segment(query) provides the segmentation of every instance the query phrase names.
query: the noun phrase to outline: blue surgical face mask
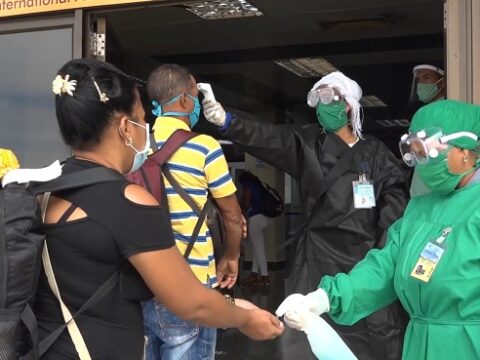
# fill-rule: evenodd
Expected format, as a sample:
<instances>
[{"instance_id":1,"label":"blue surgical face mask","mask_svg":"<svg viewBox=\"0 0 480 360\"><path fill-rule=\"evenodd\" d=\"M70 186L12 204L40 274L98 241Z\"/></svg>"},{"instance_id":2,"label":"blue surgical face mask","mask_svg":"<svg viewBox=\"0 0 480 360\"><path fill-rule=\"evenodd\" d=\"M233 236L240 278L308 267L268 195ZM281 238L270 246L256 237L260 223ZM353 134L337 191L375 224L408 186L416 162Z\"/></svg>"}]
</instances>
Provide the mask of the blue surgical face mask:
<instances>
[{"instance_id":1,"label":"blue surgical face mask","mask_svg":"<svg viewBox=\"0 0 480 360\"><path fill-rule=\"evenodd\" d=\"M201 106L198 97L194 97L187 94L194 102L194 108L192 112L188 116L190 124L190 128L192 128L196 125L199 120L201 110Z\"/></svg>"},{"instance_id":2,"label":"blue surgical face mask","mask_svg":"<svg viewBox=\"0 0 480 360\"><path fill-rule=\"evenodd\" d=\"M153 108L152 113L156 116L187 116L189 120L190 128L193 128L197 123L199 119L201 110L201 106L198 97L195 97L187 93L186 95L194 102L194 106L193 111L189 113L179 112L167 112L163 113L162 104L161 106L157 101L152 101ZM173 98L167 102L163 104L163 106L166 105L171 104L179 100L182 94Z\"/></svg>"},{"instance_id":3,"label":"blue surgical face mask","mask_svg":"<svg viewBox=\"0 0 480 360\"><path fill-rule=\"evenodd\" d=\"M129 170L128 174L132 173L138 170L143 164L146 160L148 156L148 153L150 149L150 141L149 126L148 122L145 127L137 123L130 120L127 120L131 123L137 126L141 127L145 129L145 134L146 138L145 142L145 146L143 150L137 150L133 145L131 142L127 142L126 145L132 148L135 152L135 154L131 169Z\"/></svg>"}]
</instances>

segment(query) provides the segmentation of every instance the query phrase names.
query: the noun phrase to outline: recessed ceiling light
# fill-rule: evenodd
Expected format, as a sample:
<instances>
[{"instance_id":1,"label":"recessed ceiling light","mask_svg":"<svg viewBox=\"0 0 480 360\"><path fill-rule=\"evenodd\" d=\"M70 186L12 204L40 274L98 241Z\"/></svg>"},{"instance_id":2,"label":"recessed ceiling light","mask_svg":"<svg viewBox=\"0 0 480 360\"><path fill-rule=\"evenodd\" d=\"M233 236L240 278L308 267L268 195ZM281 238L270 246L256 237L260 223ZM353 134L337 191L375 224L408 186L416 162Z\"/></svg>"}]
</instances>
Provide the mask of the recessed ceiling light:
<instances>
[{"instance_id":1,"label":"recessed ceiling light","mask_svg":"<svg viewBox=\"0 0 480 360\"><path fill-rule=\"evenodd\" d=\"M312 58L300 58L283 60L279 60L275 61L276 64L286 69L300 77L311 78L320 77L332 72L339 70L335 66L330 63L325 59L320 57Z\"/></svg>"},{"instance_id":2,"label":"recessed ceiling light","mask_svg":"<svg viewBox=\"0 0 480 360\"><path fill-rule=\"evenodd\" d=\"M235 18L252 17L265 15L258 8L245 0L215 0L211 1L205 1L186 5L186 9L201 18L207 20L213 20Z\"/></svg>"},{"instance_id":3,"label":"recessed ceiling light","mask_svg":"<svg viewBox=\"0 0 480 360\"><path fill-rule=\"evenodd\" d=\"M363 96L360 101L361 105L366 108L372 108L389 107L384 102L375 95L371 95L369 96Z\"/></svg>"}]
</instances>

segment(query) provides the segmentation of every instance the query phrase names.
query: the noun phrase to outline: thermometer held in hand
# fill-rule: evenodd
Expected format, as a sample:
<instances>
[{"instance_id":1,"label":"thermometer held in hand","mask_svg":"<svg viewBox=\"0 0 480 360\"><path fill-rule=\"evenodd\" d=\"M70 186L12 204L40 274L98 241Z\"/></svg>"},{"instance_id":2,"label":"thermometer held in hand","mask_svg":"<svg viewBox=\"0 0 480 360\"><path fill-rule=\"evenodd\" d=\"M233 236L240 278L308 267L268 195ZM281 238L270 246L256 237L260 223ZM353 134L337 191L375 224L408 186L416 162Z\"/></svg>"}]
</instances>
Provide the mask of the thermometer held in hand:
<instances>
[{"instance_id":1,"label":"thermometer held in hand","mask_svg":"<svg viewBox=\"0 0 480 360\"><path fill-rule=\"evenodd\" d=\"M201 92L203 93L205 100L209 101L216 104L216 100L211 86L209 83L197 83L197 89ZM221 115L219 111L216 111L214 117L218 119Z\"/></svg>"},{"instance_id":2,"label":"thermometer held in hand","mask_svg":"<svg viewBox=\"0 0 480 360\"><path fill-rule=\"evenodd\" d=\"M214 102L216 102L211 85L207 83L198 83L197 86L198 90L202 92L206 100Z\"/></svg>"}]
</instances>

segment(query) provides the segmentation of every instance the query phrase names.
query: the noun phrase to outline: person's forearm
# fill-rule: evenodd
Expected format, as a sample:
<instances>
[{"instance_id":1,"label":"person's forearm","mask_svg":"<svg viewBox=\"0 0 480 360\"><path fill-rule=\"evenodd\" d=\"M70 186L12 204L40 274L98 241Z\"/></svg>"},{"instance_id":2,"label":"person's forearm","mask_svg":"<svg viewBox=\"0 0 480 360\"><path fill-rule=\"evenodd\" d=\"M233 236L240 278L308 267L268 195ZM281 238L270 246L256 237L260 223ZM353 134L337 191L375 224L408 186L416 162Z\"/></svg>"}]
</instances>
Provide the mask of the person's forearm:
<instances>
[{"instance_id":1,"label":"person's forearm","mask_svg":"<svg viewBox=\"0 0 480 360\"><path fill-rule=\"evenodd\" d=\"M241 308L231 304L217 291L205 288L206 293L201 296L196 309L192 312L192 316L188 319L203 326L223 328L239 328L245 325L248 320L249 313L245 310Z\"/></svg>"},{"instance_id":2,"label":"person's forearm","mask_svg":"<svg viewBox=\"0 0 480 360\"><path fill-rule=\"evenodd\" d=\"M240 251L242 236L242 222L241 213L234 216L227 216L229 215L223 217L224 222L225 240L226 247L225 245L224 257L231 259L238 259L240 255Z\"/></svg>"}]
</instances>

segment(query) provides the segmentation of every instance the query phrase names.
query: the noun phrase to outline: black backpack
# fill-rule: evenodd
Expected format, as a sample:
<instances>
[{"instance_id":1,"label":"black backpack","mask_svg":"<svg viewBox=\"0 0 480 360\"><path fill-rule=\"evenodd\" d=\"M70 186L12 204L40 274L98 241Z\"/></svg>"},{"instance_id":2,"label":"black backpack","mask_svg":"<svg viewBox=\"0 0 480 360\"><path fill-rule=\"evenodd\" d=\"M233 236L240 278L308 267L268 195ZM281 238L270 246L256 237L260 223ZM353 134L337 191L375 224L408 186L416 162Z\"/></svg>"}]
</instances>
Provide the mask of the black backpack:
<instances>
[{"instance_id":1,"label":"black backpack","mask_svg":"<svg viewBox=\"0 0 480 360\"><path fill-rule=\"evenodd\" d=\"M268 217L275 217L280 215L284 210L284 203L281 197L278 192L267 184L263 182L258 179L258 181L261 187L261 213Z\"/></svg>"},{"instance_id":2,"label":"black backpack","mask_svg":"<svg viewBox=\"0 0 480 360\"><path fill-rule=\"evenodd\" d=\"M181 186L175 179L168 168L167 162L181 146L191 139L200 134L180 129L174 132L158 150L154 145L155 152L151 154L139 170L131 174L127 175L127 179L147 189L156 199L160 204L164 204L168 209L168 205L163 178L164 175L179 196L180 196L197 215L198 219L184 254L184 258L188 259L195 243L201 228L205 220L210 232L217 259L221 253L223 245L223 232L222 218L219 210L209 194L203 209L200 209L195 201ZM156 144L155 139L152 138L151 143Z\"/></svg>"},{"instance_id":3,"label":"black backpack","mask_svg":"<svg viewBox=\"0 0 480 360\"><path fill-rule=\"evenodd\" d=\"M11 183L0 189L0 360L37 359L50 347L66 328L68 324L64 324L46 338L39 342L37 324L31 306L35 298L42 262L41 256L45 238L40 206L37 200L37 194L80 188L99 183L121 179L121 175L112 170L104 168L95 168L67 175L42 184L26 184ZM118 283L118 273L115 273L101 286L73 316L74 318L93 305L110 291Z\"/></svg>"}]
</instances>

